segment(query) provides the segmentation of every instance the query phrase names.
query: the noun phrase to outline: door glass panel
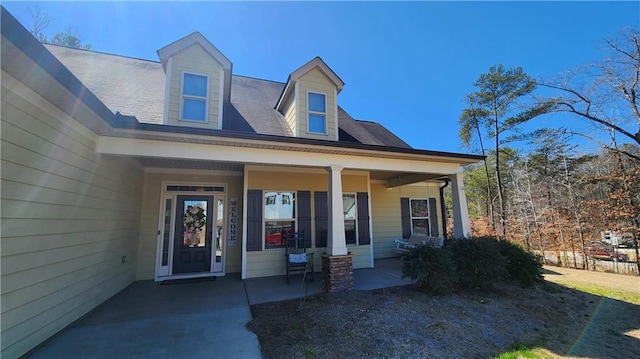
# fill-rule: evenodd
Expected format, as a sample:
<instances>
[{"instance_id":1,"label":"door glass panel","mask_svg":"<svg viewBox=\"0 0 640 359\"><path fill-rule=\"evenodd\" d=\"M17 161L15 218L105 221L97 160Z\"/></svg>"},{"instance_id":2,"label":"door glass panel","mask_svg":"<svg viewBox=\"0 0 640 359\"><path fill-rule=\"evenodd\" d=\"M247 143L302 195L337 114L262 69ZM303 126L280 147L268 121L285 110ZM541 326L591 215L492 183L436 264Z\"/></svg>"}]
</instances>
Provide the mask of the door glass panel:
<instances>
[{"instance_id":1,"label":"door glass panel","mask_svg":"<svg viewBox=\"0 0 640 359\"><path fill-rule=\"evenodd\" d=\"M223 230L224 226L224 199L217 199L217 210L216 235L216 248L215 263L221 263L222 255L222 248L224 236Z\"/></svg>"},{"instance_id":2,"label":"door glass panel","mask_svg":"<svg viewBox=\"0 0 640 359\"><path fill-rule=\"evenodd\" d=\"M183 225L183 247L203 247L207 244L205 240L206 236L207 225L206 221L207 215L207 201L202 201L186 200L184 202Z\"/></svg>"},{"instance_id":3,"label":"door glass panel","mask_svg":"<svg viewBox=\"0 0 640 359\"><path fill-rule=\"evenodd\" d=\"M164 219L163 232L162 255L162 266L168 266L169 249L171 229L172 207L172 199L166 199L165 208Z\"/></svg>"}]
</instances>

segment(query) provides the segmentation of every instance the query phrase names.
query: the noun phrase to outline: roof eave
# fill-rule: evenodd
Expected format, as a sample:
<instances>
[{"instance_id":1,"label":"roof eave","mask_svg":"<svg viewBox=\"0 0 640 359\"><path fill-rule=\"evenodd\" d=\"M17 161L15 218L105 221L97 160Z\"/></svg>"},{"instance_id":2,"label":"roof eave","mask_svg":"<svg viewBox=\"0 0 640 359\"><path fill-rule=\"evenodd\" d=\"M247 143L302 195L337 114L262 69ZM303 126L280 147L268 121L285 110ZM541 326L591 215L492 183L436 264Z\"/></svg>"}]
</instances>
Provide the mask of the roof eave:
<instances>
[{"instance_id":1,"label":"roof eave","mask_svg":"<svg viewBox=\"0 0 640 359\"><path fill-rule=\"evenodd\" d=\"M83 103L83 104L105 123L98 126L97 131L105 131L113 121L114 117L114 113L64 65L41 43L2 6L0 6L0 21L2 38L8 41L31 61L37 66L50 76L73 96ZM8 66L3 60L3 69ZM2 53L3 59L6 54Z\"/></svg>"},{"instance_id":2,"label":"roof eave","mask_svg":"<svg viewBox=\"0 0 640 359\"><path fill-rule=\"evenodd\" d=\"M292 72L288 78L284 89L275 107L276 110L283 111L282 107L289 95L293 86L298 79L316 67L335 85L338 94L341 92L345 84L342 80L320 57L316 56L316 57Z\"/></svg>"},{"instance_id":3,"label":"roof eave","mask_svg":"<svg viewBox=\"0 0 640 359\"><path fill-rule=\"evenodd\" d=\"M476 163L482 160L485 156L448 152L416 149L363 144L359 143L328 141L305 138L260 134L223 130L216 130L166 125L139 123L132 117L117 116L112 127L122 130L127 130L134 134L162 133L166 136L179 138L198 137L203 136L211 139L222 138L227 139L261 141L266 143L294 145L305 147L319 147L335 149L341 149L347 151L369 151L374 158L376 153L391 153L419 157L427 157L432 160L437 157L440 161L448 161L464 165Z\"/></svg>"}]
</instances>

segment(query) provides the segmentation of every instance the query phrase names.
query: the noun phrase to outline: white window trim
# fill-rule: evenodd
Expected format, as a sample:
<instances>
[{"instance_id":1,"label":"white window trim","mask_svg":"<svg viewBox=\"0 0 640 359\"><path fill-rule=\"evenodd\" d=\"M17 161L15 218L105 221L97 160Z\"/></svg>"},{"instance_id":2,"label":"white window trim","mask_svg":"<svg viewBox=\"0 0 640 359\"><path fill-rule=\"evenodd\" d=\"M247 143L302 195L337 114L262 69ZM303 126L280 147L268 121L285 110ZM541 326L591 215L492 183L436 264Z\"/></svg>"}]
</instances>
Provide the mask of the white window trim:
<instances>
[{"instance_id":1,"label":"white window trim","mask_svg":"<svg viewBox=\"0 0 640 359\"><path fill-rule=\"evenodd\" d=\"M411 227L411 233L413 236L414 232L413 219L426 219L428 224L428 236L431 236L431 223L430 214L431 216L429 205L429 199L427 198L410 198L409 201L409 211ZM417 217L413 216L411 202L415 200L423 200L427 202L427 216L425 217Z\"/></svg>"},{"instance_id":2,"label":"white window trim","mask_svg":"<svg viewBox=\"0 0 640 359\"><path fill-rule=\"evenodd\" d=\"M209 75L205 74L185 71L182 71L181 75L180 92L180 105L179 121L205 124L209 122L209 95L210 79ZM207 81L206 90L206 94L204 97L184 94L184 80L186 74L205 77ZM204 121L185 119L183 117L184 98L188 99L201 100L205 100L205 116Z\"/></svg>"},{"instance_id":3,"label":"white window trim","mask_svg":"<svg viewBox=\"0 0 640 359\"><path fill-rule=\"evenodd\" d=\"M307 134L323 135L327 135L328 127L328 122L327 113L328 115L327 106L327 95L326 93L311 91L306 91L307 115ZM311 111L309 108L309 94L323 95L325 100L325 112L321 112ZM324 132L314 132L310 131L310 120L309 115L319 115L324 116Z\"/></svg>"},{"instance_id":4,"label":"white window trim","mask_svg":"<svg viewBox=\"0 0 640 359\"><path fill-rule=\"evenodd\" d=\"M281 250L285 247L267 248L266 245L266 222L294 222L294 227L293 231L297 233L298 223L298 208L297 201L298 195L297 191L291 190L263 190L262 197L262 208L263 212L262 217L262 250ZM266 206L266 192L289 192L294 194L294 214L295 218L266 219L265 215L264 210Z\"/></svg>"},{"instance_id":5,"label":"white window trim","mask_svg":"<svg viewBox=\"0 0 640 359\"><path fill-rule=\"evenodd\" d=\"M347 246L357 246L359 245L359 241L358 220L358 202L357 193L353 192L343 192L343 197L346 195L353 195L355 202L354 200L355 208L355 218L353 219L345 219L343 214L343 220L345 221L347 220L356 222L355 223L355 229L356 243L347 243ZM346 231L346 227L345 225L345 229ZM346 242L346 237L345 240Z\"/></svg>"},{"instance_id":6,"label":"white window trim","mask_svg":"<svg viewBox=\"0 0 640 359\"><path fill-rule=\"evenodd\" d=\"M228 185L224 183L167 181L162 181L160 191L160 199L157 236L154 281L159 281L168 279L187 278L192 278L208 276L224 276L226 272L226 261L228 221L228 211L227 202L228 198L226 191ZM175 213L178 195L205 195L210 196L215 199L222 198L225 204L224 223L225 238L221 241L222 247L222 262L221 266L222 270L218 272L214 272L215 251L211 252L211 263L210 272L191 274L168 274L173 272L173 258L175 229ZM162 254L164 235L165 207L167 198L172 200L172 208L169 234L170 240L167 266L162 266ZM222 187L226 190L222 192L188 191L165 191L168 185L186 186L215 187Z\"/></svg>"}]
</instances>

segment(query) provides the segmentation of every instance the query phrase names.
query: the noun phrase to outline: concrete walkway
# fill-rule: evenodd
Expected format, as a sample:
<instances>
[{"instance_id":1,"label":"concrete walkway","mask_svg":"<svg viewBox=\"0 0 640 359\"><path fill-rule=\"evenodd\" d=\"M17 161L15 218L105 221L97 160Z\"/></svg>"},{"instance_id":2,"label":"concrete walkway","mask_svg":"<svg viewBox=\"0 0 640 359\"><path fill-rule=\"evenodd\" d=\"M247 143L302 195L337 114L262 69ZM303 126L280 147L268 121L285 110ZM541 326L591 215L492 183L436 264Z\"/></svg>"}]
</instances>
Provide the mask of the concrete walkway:
<instances>
[{"instance_id":1,"label":"concrete walkway","mask_svg":"<svg viewBox=\"0 0 640 359\"><path fill-rule=\"evenodd\" d=\"M219 358L261 358L258 340L255 334L249 331L245 326L252 318L243 282L238 275L229 275L210 282L164 285L150 281L139 281L126 288L71 327L67 329L28 358Z\"/></svg>"},{"instance_id":2,"label":"concrete walkway","mask_svg":"<svg viewBox=\"0 0 640 359\"><path fill-rule=\"evenodd\" d=\"M321 274L316 272L315 281L303 284L301 275L292 277L291 284L287 284L284 276L240 280L239 275L233 274L206 282L164 285L150 281L140 281L134 283L28 356L30 358L249 358L261 358L258 338L245 327L252 317L249 305L297 298L322 292ZM376 268L354 269L354 290L368 290L410 284L409 280L401 278L399 258L376 260Z\"/></svg>"}]
</instances>

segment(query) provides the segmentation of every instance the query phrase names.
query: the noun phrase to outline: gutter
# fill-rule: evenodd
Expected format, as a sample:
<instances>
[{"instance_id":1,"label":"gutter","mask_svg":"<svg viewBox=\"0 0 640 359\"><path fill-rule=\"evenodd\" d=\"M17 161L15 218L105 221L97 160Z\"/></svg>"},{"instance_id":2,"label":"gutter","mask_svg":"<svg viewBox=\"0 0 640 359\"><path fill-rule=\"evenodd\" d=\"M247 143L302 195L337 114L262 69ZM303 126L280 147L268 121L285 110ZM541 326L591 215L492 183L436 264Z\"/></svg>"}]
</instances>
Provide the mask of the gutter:
<instances>
[{"instance_id":1,"label":"gutter","mask_svg":"<svg viewBox=\"0 0 640 359\"><path fill-rule=\"evenodd\" d=\"M351 150L377 151L414 156L425 156L442 158L447 158L452 162L463 164L468 164L480 162L485 156L448 152L395 147L338 141L330 141L306 138L292 137L244 132L229 130L218 130L170 125L163 125L138 122L136 118L132 116L128 116L117 113L109 123L116 130L122 130L135 132L140 131L145 131L159 133L165 133L173 135L200 136L226 138L240 140L250 140L263 141L282 144L309 146L320 146L334 150L337 148Z\"/></svg>"},{"instance_id":2,"label":"gutter","mask_svg":"<svg viewBox=\"0 0 640 359\"><path fill-rule=\"evenodd\" d=\"M444 189L449 186L450 180L448 179L442 179L443 183L440 187L439 190L440 197L441 213L442 214L441 218L443 229L443 237L446 241L447 237L447 232L446 228L447 224L446 205L444 197Z\"/></svg>"}]
</instances>

